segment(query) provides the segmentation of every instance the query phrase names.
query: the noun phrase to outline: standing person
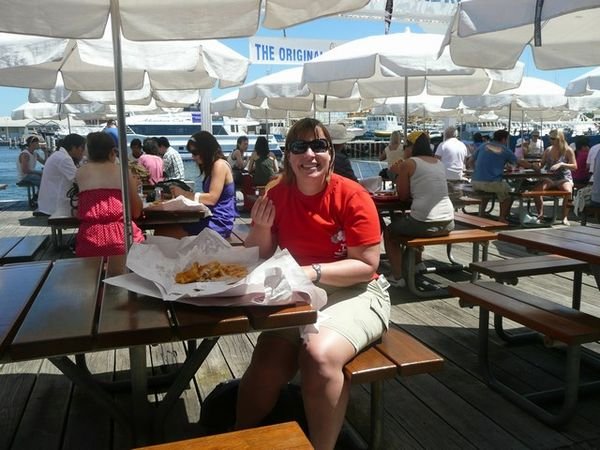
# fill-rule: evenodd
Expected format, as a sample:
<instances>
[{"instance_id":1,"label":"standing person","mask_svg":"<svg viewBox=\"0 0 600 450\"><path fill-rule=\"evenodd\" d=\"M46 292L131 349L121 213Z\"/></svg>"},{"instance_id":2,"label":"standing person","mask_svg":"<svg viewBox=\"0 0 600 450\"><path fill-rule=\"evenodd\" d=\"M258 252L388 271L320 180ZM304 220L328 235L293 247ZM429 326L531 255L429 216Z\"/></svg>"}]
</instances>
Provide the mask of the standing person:
<instances>
[{"instance_id":1,"label":"standing person","mask_svg":"<svg viewBox=\"0 0 600 450\"><path fill-rule=\"evenodd\" d=\"M531 139L529 145L529 150L525 155L526 158L540 159L544 151L544 142L540 138L540 134L539 130L534 130L531 134Z\"/></svg>"},{"instance_id":2,"label":"standing person","mask_svg":"<svg viewBox=\"0 0 600 450\"><path fill-rule=\"evenodd\" d=\"M343 124L332 124L327 127L329 132L335 153L334 158L334 164L333 171L337 174L357 182L357 178L353 170L349 157L345 151L345 143L350 141L354 138L353 134L348 132Z\"/></svg>"},{"instance_id":3,"label":"standing person","mask_svg":"<svg viewBox=\"0 0 600 450\"><path fill-rule=\"evenodd\" d=\"M33 135L28 137L26 140L25 146L19 155L16 166L17 168L17 172L18 182L24 181L39 187L41 183L42 170L36 170L36 164L38 160L38 156L35 154L40 145L40 140L38 136Z\"/></svg>"},{"instance_id":4,"label":"standing person","mask_svg":"<svg viewBox=\"0 0 600 450\"><path fill-rule=\"evenodd\" d=\"M446 179L455 181L463 179L463 173L465 169L465 163L468 156L468 150L466 145L456 137L456 128L451 126L444 131L444 140L438 147L434 157L438 158L441 161L445 169Z\"/></svg>"},{"instance_id":5,"label":"standing person","mask_svg":"<svg viewBox=\"0 0 600 450\"><path fill-rule=\"evenodd\" d=\"M475 190L486 192L495 193L500 204L500 214L499 221L508 223L508 216L510 212L512 201L510 194L511 189L507 182L503 180L504 168L505 164L508 163L527 168L533 168L533 164L524 160L518 160L514 153L506 146L509 138L509 133L505 130L497 130L493 135L492 141L480 145L472 156L474 163L474 170L472 178L472 185Z\"/></svg>"},{"instance_id":6,"label":"standing person","mask_svg":"<svg viewBox=\"0 0 600 450\"><path fill-rule=\"evenodd\" d=\"M263 136L259 136L256 141L254 151L257 155L257 159L251 159L249 163L248 170L253 176L253 182L254 186L265 186L279 171L279 167L276 159L271 156L267 139Z\"/></svg>"},{"instance_id":7,"label":"standing person","mask_svg":"<svg viewBox=\"0 0 600 450\"><path fill-rule=\"evenodd\" d=\"M245 242L245 246L258 246L261 258L269 258L278 246L289 251L312 281L327 291L328 301L323 311L326 318L320 323L319 332L301 340L298 328L262 333L259 337L249 366L240 383L237 403L236 428L248 428L257 425L275 405L281 389L299 369L302 381L302 393L311 442L316 450L333 449L343 422L349 396L349 384L343 373L343 366L370 343L380 338L388 327L390 310L389 295L377 279L381 236L377 211L369 195L361 186L333 173L334 150L328 130L317 119L305 118L295 123L287 133L282 180L257 200L251 212L253 225Z\"/></svg>"},{"instance_id":8,"label":"standing person","mask_svg":"<svg viewBox=\"0 0 600 450\"><path fill-rule=\"evenodd\" d=\"M593 174L595 165L596 157L600 152L600 143L594 145L590 148L586 162L586 166L589 172Z\"/></svg>"},{"instance_id":9,"label":"standing person","mask_svg":"<svg viewBox=\"0 0 600 450\"><path fill-rule=\"evenodd\" d=\"M230 154L227 159L232 171L236 188L237 187L240 187L242 183L242 177L246 164L245 157L245 153L249 145L249 141L247 136L240 136L237 140L236 147Z\"/></svg>"},{"instance_id":10,"label":"standing person","mask_svg":"<svg viewBox=\"0 0 600 450\"><path fill-rule=\"evenodd\" d=\"M113 140L115 144L115 146L118 150L119 142L119 137L117 125L115 120L111 119L109 119L106 124L105 128L102 131L110 135Z\"/></svg>"},{"instance_id":11,"label":"standing person","mask_svg":"<svg viewBox=\"0 0 600 450\"><path fill-rule=\"evenodd\" d=\"M550 134L551 146L544 152L541 162L541 167L548 171L548 177L542 180L533 190L557 190L566 191L572 193L573 185L572 170L577 170L577 165L574 152L567 143L562 130L551 130ZM539 220L543 219L543 201L541 197L534 197ZM565 197L563 200L563 216L562 221L564 225L569 225L568 216L568 202Z\"/></svg>"},{"instance_id":12,"label":"standing person","mask_svg":"<svg viewBox=\"0 0 600 450\"><path fill-rule=\"evenodd\" d=\"M95 132L87 135L87 142L88 162L77 170L76 179L79 189L79 194L77 215L80 220L80 224L76 239L76 256L102 256L121 255L126 253L125 244L122 193L121 169L116 162L117 154L114 141L107 133ZM137 182L130 172L129 176L127 197L131 207L131 215L132 219L139 217L142 211L142 202L137 193ZM141 242L145 239L138 226L132 221L133 242Z\"/></svg>"},{"instance_id":13,"label":"standing person","mask_svg":"<svg viewBox=\"0 0 600 450\"><path fill-rule=\"evenodd\" d=\"M137 159L137 162L147 170L149 174L149 183L154 185L163 180L163 160L158 154L158 143L152 138L147 138L143 140L142 148L131 146L133 157Z\"/></svg>"},{"instance_id":14,"label":"standing person","mask_svg":"<svg viewBox=\"0 0 600 450\"><path fill-rule=\"evenodd\" d=\"M67 215L71 215L71 209L70 198L66 195L73 186L77 169L85 150L85 138L77 134L69 134L62 140L59 150L51 154L47 160L42 175L38 201L38 211L44 214L51 215L57 213Z\"/></svg>"},{"instance_id":15,"label":"standing person","mask_svg":"<svg viewBox=\"0 0 600 450\"><path fill-rule=\"evenodd\" d=\"M395 240L395 236L403 236L424 237L448 235L454 228L454 209L449 197L446 179L446 170L442 162L437 158L433 156L428 135L420 131L414 131L408 135L407 140L410 144L410 148L406 155L409 158L393 167L397 171L396 186L397 194L401 200L412 200L410 214L393 218L391 223L384 231L384 243L393 274L387 279L392 286L401 287L405 286L405 281L402 277L402 251L399 243Z\"/></svg>"},{"instance_id":16,"label":"standing person","mask_svg":"<svg viewBox=\"0 0 600 450\"><path fill-rule=\"evenodd\" d=\"M402 131L396 130L391 133L389 143L379 157L379 161L386 161L388 166L383 173L382 176L393 182L395 180L396 174L389 169L397 163L404 160L404 150L402 144Z\"/></svg>"},{"instance_id":17,"label":"standing person","mask_svg":"<svg viewBox=\"0 0 600 450\"><path fill-rule=\"evenodd\" d=\"M183 181L185 177L184 165L181 156L177 150L170 146L169 140L165 137L161 137L157 139L158 147L158 153L163 159L163 168L165 179L170 180L176 179Z\"/></svg>"},{"instance_id":18,"label":"standing person","mask_svg":"<svg viewBox=\"0 0 600 450\"><path fill-rule=\"evenodd\" d=\"M192 158L197 164L204 177L202 185L203 192L188 192L176 186L170 186L171 193L174 197L182 195L205 205L211 210L212 215L192 224L166 226L155 230L155 234L164 235L179 238L200 233L205 228L209 228L215 231L225 238L229 237L233 228L234 221L237 214L235 206L235 186L231 169L224 156L218 142L212 134L206 131L200 131L192 136L187 144L187 150L192 154Z\"/></svg>"}]
</instances>

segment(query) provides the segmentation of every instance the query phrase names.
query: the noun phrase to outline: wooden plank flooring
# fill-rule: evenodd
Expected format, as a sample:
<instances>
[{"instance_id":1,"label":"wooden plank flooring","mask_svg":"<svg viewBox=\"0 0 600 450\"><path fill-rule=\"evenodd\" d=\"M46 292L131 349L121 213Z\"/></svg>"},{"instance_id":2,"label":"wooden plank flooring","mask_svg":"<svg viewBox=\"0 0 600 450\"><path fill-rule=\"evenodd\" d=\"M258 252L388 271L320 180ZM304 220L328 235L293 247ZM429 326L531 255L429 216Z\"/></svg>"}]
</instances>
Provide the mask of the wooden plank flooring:
<instances>
[{"instance_id":1,"label":"wooden plank flooring","mask_svg":"<svg viewBox=\"0 0 600 450\"><path fill-rule=\"evenodd\" d=\"M479 372L477 357L478 309L459 308L457 298L421 300L413 298L407 289L391 288L392 322L429 346L447 360L442 372L386 382L384 389L385 402L384 449L476 449L591 449L600 447L600 395L580 400L576 417L563 429L555 430L538 422L486 386ZM131 448L132 442L126 431L47 361L37 361L0 365L0 449L82 449L115 450ZM249 363L257 333L221 338L165 423L165 440L169 441L199 436L203 431L199 421L202 401L218 383L241 376ZM498 375L522 392L559 386L563 371L563 355L558 351L548 351L540 344L521 346L507 346L492 332L490 354L499 367ZM0 203L0 236L50 235L44 218L33 217L25 202ZM518 284L519 288L567 305L571 303L572 273L523 278ZM129 366L127 350L118 350L87 355L87 362L92 371L106 380L122 379ZM369 429L369 386L354 386L347 416L349 421L365 439ZM148 358L155 372L183 360L185 353L182 343L148 347ZM584 275L581 310L600 317L600 294L592 276ZM489 259L507 258L530 255L519 247L496 241L490 245ZM41 260L74 257L68 248L57 251L49 245L36 257ZM424 259L445 261L445 247L427 247ZM453 253L459 261L468 262L471 254L471 245L457 245ZM346 430L340 438L337 449L353 449ZM600 372L584 366L581 378L588 380L599 376ZM449 274L453 279L468 281L466 274ZM505 320L506 329L519 328L518 324ZM118 394L119 401L126 405L128 395ZM599 352L600 345L595 343L587 346ZM387 271L386 261L382 261L381 270Z\"/></svg>"}]
</instances>

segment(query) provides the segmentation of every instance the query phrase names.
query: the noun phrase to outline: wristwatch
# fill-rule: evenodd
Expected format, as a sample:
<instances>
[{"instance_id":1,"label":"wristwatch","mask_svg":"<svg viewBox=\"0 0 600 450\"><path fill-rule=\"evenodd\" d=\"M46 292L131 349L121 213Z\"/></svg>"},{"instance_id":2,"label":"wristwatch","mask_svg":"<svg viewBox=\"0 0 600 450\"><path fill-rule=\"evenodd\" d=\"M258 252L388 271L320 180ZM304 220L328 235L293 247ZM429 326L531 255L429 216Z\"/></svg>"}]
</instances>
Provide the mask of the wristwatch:
<instances>
[{"instance_id":1,"label":"wristwatch","mask_svg":"<svg viewBox=\"0 0 600 450\"><path fill-rule=\"evenodd\" d=\"M321 265L319 264L312 264L312 267L316 274L316 278L314 281L314 283L318 283L320 281L321 277Z\"/></svg>"}]
</instances>

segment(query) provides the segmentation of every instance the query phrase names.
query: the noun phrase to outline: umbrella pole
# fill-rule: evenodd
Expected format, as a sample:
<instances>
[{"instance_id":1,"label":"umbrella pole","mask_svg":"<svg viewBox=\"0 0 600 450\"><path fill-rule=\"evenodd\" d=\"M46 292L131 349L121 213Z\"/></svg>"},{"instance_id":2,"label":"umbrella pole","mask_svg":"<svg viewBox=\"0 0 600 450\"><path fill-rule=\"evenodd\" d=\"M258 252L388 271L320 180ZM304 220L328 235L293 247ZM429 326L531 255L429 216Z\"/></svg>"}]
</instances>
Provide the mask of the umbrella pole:
<instances>
[{"instance_id":1,"label":"umbrella pole","mask_svg":"<svg viewBox=\"0 0 600 450\"><path fill-rule=\"evenodd\" d=\"M110 0L110 9L112 32L112 37L114 64L115 90L119 139L119 153L121 165L122 191L125 249L127 253L132 243L132 230L131 211L128 194L129 187L128 182L129 170L128 163L126 126L124 104L124 100L121 47L120 34L120 21L118 7L118 0Z\"/></svg>"},{"instance_id":2,"label":"umbrella pole","mask_svg":"<svg viewBox=\"0 0 600 450\"><path fill-rule=\"evenodd\" d=\"M509 135L511 134L511 130L512 114L512 103L509 104L508 119L508 129Z\"/></svg>"},{"instance_id":3,"label":"umbrella pole","mask_svg":"<svg viewBox=\"0 0 600 450\"><path fill-rule=\"evenodd\" d=\"M404 87L405 91L404 98L404 142L406 146L407 131L408 117L408 78L406 75L404 78Z\"/></svg>"}]
</instances>

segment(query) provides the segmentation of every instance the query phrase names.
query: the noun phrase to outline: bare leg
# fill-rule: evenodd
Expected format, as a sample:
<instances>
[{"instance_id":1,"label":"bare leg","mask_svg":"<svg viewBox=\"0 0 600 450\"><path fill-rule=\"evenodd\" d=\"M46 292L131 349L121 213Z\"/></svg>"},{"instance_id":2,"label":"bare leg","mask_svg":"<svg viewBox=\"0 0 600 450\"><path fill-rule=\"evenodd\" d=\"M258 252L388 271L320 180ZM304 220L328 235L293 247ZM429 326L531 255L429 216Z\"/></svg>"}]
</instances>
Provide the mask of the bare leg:
<instances>
[{"instance_id":1,"label":"bare leg","mask_svg":"<svg viewBox=\"0 0 600 450\"><path fill-rule=\"evenodd\" d=\"M355 354L355 349L349 341L333 330L322 327L318 335L311 335L308 342L301 351L299 360L302 377L302 389L305 411L308 423L311 442L316 450L333 450L342 426L349 397L349 383L343 375L343 367Z\"/></svg>"},{"instance_id":2,"label":"bare leg","mask_svg":"<svg viewBox=\"0 0 600 450\"><path fill-rule=\"evenodd\" d=\"M387 228L383 231L384 241L384 247L391 267L391 271L394 278L398 280L398 279L402 278L402 249L400 244L394 241Z\"/></svg>"},{"instance_id":3,"label":"bare leg","mask_svg":"<svg viewBox=\"0 0 600 450\"><path fill-rule=\"evenodd\" d=\"M563 198L562 206L563 212L562 222L566 225L569 225L568 217L569 209L569 204L568 206L569 201L567 198ZM573 191L573 183L569 182L564 182L559 186L560 190L566 191L571 193L572 195Z\"/></svg>"},{"instance_id":4,"label":"bare leg","mask_svg":"<svg viewBox=\"0 0 600 450\"><path fill-rule=\"evenodd\" d=\"M508 223L507 220L508 215L509 215L512 203L512 199L509 197L501 202L500 203L500 208L499 215L500 213L499 221L506 223Z\"/></svg>"},{"instance_id":5,"label":"bare leg","mask_svg":"<svg viewBox=\"0 0 600 450\"><path fill-rule=\"evenodd\" d=\"M258 425L263 418L272 410L277 401L282 387L293 377L297 370L297 356L298 348L284 338L262 335L259 339L252 356L252 360L242 379L239 387L236 411L236 429L249 428Z\"/></svg>"}]
</instances>

